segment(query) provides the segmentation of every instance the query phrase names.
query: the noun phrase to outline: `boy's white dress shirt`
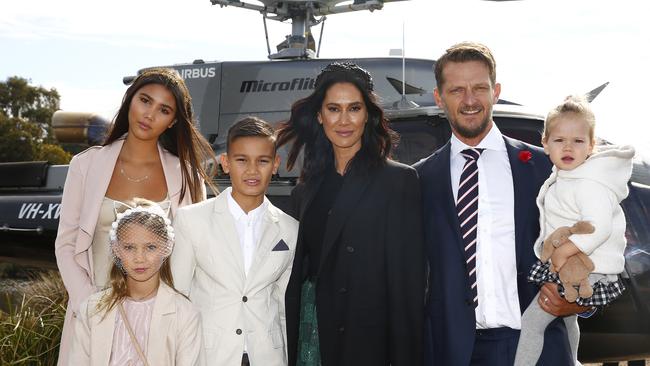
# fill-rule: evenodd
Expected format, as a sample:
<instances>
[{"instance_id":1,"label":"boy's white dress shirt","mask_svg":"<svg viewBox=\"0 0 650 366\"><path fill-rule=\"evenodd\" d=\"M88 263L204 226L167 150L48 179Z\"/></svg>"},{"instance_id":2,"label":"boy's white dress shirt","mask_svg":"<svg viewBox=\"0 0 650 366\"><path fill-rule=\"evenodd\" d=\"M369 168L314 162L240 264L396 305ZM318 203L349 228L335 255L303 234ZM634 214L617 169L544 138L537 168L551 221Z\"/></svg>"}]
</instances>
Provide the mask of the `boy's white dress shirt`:
<instances>
[{"instance_id":1,"label":"boy's white dress shirt","mask_svg":"<svg viewBox=\"0 0 650 366\"><path fill-rule=\"evenodd\" d=\"M259 240L262 221L262 216L268 205L268 199L265 197L262 204L248 213L244 212L232 196L232 188L230 186L223 192L227 194L229 210L235 221L236 228L238 233L244 260L244 267L246 275L248 274L256 247Z\"/></svg>"}]
</instances>

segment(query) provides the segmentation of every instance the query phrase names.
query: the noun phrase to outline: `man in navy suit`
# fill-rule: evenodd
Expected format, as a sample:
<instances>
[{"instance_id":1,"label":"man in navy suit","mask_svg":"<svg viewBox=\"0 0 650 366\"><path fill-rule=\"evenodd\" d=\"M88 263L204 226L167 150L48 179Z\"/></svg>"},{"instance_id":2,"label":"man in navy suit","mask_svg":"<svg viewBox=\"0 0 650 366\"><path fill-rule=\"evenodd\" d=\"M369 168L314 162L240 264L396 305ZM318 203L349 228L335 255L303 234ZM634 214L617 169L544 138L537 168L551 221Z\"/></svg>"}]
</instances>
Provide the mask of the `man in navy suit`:
<instances>
[{"instance_id":1,"label":"man in navy suit","mask_svg":"<svg viewBox=\"0 0 650 366\"><path fill-rule=\"evenodd\" d=\"M539 232L539 215L535 202L540 187L550 173L551 163L540 148L503 136L492 120L492 105L498 101L501 87L496 81L496 65L490 50L486 46L475 43L462 43L452 46L435 64L436 87L434 97L438 106L444 109L452 130L451 140L435 153L414 165L419 174L422 192L425 241L430 268L430 291L427 307L426 365L462 366L471 365L505 366L513 364L521 325L521 315L531 301L539 301L545 310L557 316L578 313L586 309L567 302L558 295L555 285L548 284L541 290L539 298L535 299L537 289L525 279L536 258L532 249ZM571 356L565 329L561 319L556 319L547 329L544 347L539 365L572 365Z\"/></svg>"}]
</instances>

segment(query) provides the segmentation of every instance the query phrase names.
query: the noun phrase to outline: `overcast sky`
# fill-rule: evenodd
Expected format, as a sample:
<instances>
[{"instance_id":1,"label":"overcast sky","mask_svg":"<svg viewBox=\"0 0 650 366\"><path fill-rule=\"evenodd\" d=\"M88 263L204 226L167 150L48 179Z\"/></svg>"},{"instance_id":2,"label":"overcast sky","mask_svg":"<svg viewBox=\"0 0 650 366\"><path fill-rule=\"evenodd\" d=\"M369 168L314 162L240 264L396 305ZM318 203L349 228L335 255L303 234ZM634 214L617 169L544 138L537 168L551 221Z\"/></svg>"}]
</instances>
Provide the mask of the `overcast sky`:
<instances>
[{"instance_id":1,"label":"overcast sky","mask_svg":"<svg viewBox=\"0 0 650 366\"><path fill-rule=\"evenodd\" d=\"M321 54L323 58L388 56L389 49L402 47L402 23L406 22L406 57L436 59L449 46L462 40L477 40L493 49L497 62L497 80L502 83L502 98L528 105L542 113L571 93L584 93L607 81L609 85L593 103L597 121L597 134L617 143L631 143L650 151L650 116L642 107L648 103L650 52L650 30L643 1L534 0L497 2L474 0L413 0L386 4L383 10L330 16L326 22ZM134 74L143 67L191 62L195 59L212 60L259 60L267 58L262 20L259 13L236 8L212 6L208 0L124 0L102 1L74 0L4 1L0 15L0 81L14 75L30 79L34 84L57 88L62 96L61 108L65 110L90 111L113 117L125 89L121 77ZM288 24L268 22L272 48L291 31ZM320 29L318 25L313 31L317 36Z\"/></svg>"}]
</instances>

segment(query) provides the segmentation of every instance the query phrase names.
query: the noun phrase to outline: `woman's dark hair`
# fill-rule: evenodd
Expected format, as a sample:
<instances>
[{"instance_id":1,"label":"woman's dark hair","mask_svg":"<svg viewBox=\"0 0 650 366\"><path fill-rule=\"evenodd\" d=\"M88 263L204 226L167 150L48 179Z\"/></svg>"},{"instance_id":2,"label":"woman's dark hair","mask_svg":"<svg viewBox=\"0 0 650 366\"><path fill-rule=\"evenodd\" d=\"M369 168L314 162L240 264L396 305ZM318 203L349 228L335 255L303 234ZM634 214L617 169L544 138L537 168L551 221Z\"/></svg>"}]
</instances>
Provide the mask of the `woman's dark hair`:
<instances>
[{"instance_id":1,"label":"woman's dark hair","mask_svg":"<svg viewBox=\"0 0 650 366\"><path fill-rule=\"evenodd\" d=\"M136 78L126 91L119 109L115 117L110 131L103 145L108 145L119 139L123 135L128 132L129 124L128 115L133 96L143 87L150 84L158 84L167 88L173 95L176 102L175 122L171 128L166 129L159 138L160 144L167 150L179 158L182 175L182 185L179 202L183 200L188 188L193 202L198 202L206 198L202 195L201 178L209 185L213 192L218 191L212 182L213 170L208 171L205 164L210 159L214 161L213 166L216 166L216 157L212 148L195 126L191 98L188 90L183 80L175 70L164 68L153 68L144 71Z\"/></svg>"},{"instance_id":2,"label":"woman's dark hair","mask_svg":"<svg viewBox=\"0 0 650 366\"><path fill-rule=\"evenodd\" d=\"M373 90L373 82L369 73L354 63L343 63L335 62L326 66L317 77L315 84L315 89L312 94L295 102L292 106L290 120L281 124L278 131L278 148L288 143L293 142L288 155L287 164L288 171L293 168L301 150L304 146L304 155L301 176L301 181L308 181L320 175L334 164L333 148L322 127L318 122L317 115L321 108L327 92L332 85L339 83L351 83L360 91L368 112L368 119L365 125L360 149L348 163L345 172L353 171L365 174L374 168L383 165L390 156L392 147L397 143L397 134L391 130L382 110L377 103L377 98Z\"/></svg>"}]
</instances>

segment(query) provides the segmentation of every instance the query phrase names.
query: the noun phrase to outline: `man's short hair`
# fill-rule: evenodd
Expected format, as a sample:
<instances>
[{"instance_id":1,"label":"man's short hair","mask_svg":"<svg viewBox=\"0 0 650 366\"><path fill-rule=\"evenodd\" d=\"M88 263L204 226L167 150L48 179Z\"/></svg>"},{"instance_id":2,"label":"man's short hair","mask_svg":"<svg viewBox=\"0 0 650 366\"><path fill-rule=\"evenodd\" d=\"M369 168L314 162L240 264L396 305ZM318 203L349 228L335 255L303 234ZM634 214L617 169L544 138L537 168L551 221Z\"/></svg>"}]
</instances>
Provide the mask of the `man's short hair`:
<instances>
[{"instance_id":1,"label":"man's short hair","mask_svg":"<svg viewBox=\"0 0 650 366\"><path fill-rule=\"evenodd\" d=\"M277 147L275 132L273 128L269 123L258 117L249 116L240 120L231 126L228 131L226 146L228 152L232 142L241 137L260 137L267 138L274 144L274 152Z\"/></svg>"},{"instance_id":2,"label":"man's short hair","mask_svg":"<svg viewBox=\"0 0 650 366\"><path fill-rule=\"evenodd\" d=\"M457 62L459 63L473 61L479 61L486 65L489 71L492 86L496 85L496 63L491 51L488 47L480 43L474 42L461 42L450 47L435 63L434 70L436 80L439 91L444 82L443 72L444 67L450 62Z\"/></svg>"}]
</instances>

